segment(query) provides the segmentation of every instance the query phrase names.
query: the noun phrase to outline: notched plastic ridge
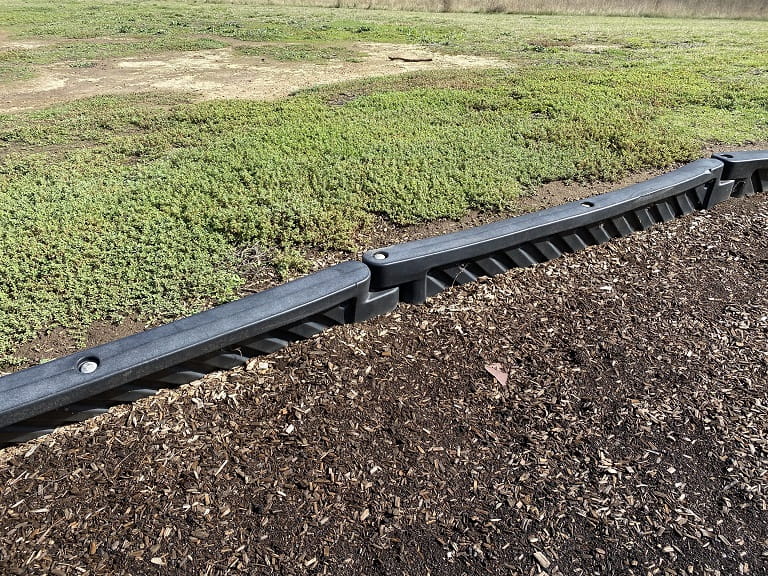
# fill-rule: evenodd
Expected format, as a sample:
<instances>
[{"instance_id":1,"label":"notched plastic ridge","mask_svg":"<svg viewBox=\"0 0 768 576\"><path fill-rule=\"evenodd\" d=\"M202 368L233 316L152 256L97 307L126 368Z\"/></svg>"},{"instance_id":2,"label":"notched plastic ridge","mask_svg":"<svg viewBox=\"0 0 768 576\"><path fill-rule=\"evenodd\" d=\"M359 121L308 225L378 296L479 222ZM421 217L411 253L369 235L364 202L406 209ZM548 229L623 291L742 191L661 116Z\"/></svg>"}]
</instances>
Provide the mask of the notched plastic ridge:
<instances>
[{"instance_id":1,"label":"notched plastic ridge","mask_svg":"<svg viewBox=\"0 0 768 576\"><path fill-rule=\"evenodd\" d=\"M276 350L291 342L312 336L334 325L361 321L391 311L398 303L397 288L375 293L369 291L370 270L360 262L345 262L311 275L171 323L2 377L0 381L0 443L19 442L46 432L44 428L80 420L104 411L106 406L129 401L151 394L159 388L187 383L215 370L232 368L245 362L251 357Z\"/></svg>"},{"instance_id":2,"label":"notched plastic ridge","mask_svg":"<svg viewBox=\"0 0 768 576\"><path fill-rule=\"evenodd\" d=\"M722 179L734 182L732 196L736 197L749 196L768 191L768 150L761 151L744 151L718 154L712 156L724 164Z\"/></svg>"},{"instance_id":3,"label":"notched plastic ridge","mask_svg":"<svg viewBox=\"0 0 768 576\"><path fill-rule=\"evenodd\" d=\"M451 286L471 282L482 276L492 276L513 268L534 265L653 226L685 215L697 210L708 209L731 196L734 181L720 181L725 164L718 159L702 159L651 180L591 198L475 228L437 237L405 243L367 252L362 259L372 270L371 287L378 289L400 286L400 300L411 303L422 303L429 297Z\"/></svg>"}]
</instances>

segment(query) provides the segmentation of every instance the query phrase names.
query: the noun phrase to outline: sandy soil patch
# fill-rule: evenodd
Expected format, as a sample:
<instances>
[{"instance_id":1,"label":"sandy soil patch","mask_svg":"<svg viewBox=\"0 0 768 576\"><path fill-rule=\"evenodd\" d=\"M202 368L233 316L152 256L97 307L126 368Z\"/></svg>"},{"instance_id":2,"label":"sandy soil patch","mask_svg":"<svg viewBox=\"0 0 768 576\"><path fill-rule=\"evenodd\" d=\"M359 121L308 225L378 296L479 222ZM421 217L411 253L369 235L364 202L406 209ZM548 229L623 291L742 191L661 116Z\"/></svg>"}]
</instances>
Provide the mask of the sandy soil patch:
<instances>
[{"instance_id":1,"label":"sandy soil patch","mask_svg":"<svg viewBox=\"0 0 768 576\"><path fill-rule=\"evenodd\" d=\"M0 30L0 50L19 50L34 49L49 45L49 43L41 39L29 40L19 40L13 39L4 31Z\"/></svg>"},{"instance_id":2,"label":"sandy soil patch","mask_svg":"<svg viewBox=\"0 0 768 576\"><path fill-rule=\"evenodd\" d=\"M602 44L579 44L570 47L571 51L593 54L598 54L617 49L622 48L618 45Z\"/></svg>"},{"instance_id":3,"label":"sandy soil patch","mask_svg":"<svg viewBox=\"0 0 768 576\"><path fill-rule=\"evenodd\" d=\"M231 47L220 49L99 61L91 67L72 67L70 63L62 62L40 68L38 78L7 84L0 100L0 114L38 108L61 102L100 95L145 92L184 92L199 100L231 98L269 100L285 97L298 90L314 86L371 77L434 69L508 66L506 62L497 59L473 56L447 55L416 46L376 43L363 43L350 46L365 55L356 62L333 60L322 62L279 62L265 58L237 54ZM415 62L391 59L392 57L423 60ZM9 42L0 39L0 46L7 47Z\"/></svg>"}]
</instances>

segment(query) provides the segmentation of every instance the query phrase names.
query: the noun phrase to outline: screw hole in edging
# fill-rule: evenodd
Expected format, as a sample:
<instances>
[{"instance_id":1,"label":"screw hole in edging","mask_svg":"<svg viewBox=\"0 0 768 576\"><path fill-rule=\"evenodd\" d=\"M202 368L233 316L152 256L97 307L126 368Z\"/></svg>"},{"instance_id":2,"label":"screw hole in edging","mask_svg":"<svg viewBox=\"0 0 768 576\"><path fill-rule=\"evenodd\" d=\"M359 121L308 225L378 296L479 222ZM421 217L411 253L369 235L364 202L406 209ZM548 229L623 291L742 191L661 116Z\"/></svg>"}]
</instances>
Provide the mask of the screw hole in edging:
<instances>
[{"instance_id":1,"label":"screw hole in edging","mask_svg":"<svg viewBox=\"0 0 768 576\"><path fill-rule=\"evenodd\" d=\"M373 258L376 260L385 260L388 256L389 255L385 252L377 252L373 254Z\"/></svg>"},{"instance_id":2,"label":"screw hole in edging","mask_svg":"<svg viewBox=\"0 0 768 576\"><path fill-rule=\"evenodd\" d=\"M596 205L592 202L588 201L585 201L581 203L581 205L582 207L591 208L595 206Z\"/></svg>"},{"instance_id":3,"label":"screw hole in edging","mask_svg":"<svg viewBox=\"0 0 768 576\"><path fill-rule=\"evenodd\" d=\"M77 368L80 373L85 374L90 374L94 372L98 369L99 365L99 359L95 357L86 357L78 362Z\"/></svg>"}]
</instances>

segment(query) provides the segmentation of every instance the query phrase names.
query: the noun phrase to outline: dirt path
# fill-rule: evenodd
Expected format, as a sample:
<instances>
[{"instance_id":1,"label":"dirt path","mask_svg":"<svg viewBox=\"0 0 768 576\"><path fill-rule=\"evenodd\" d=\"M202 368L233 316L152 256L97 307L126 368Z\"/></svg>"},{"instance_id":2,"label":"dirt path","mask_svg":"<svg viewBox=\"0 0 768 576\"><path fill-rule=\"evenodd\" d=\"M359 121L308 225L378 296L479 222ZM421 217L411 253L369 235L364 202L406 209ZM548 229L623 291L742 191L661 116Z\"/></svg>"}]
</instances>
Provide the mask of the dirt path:
<instances>
[{"instance_id":1,"label":"dirt path","mask_svg":"<svg viewBox=\"0 0 768 576\"><path fill-rule=\"evenodd\" d=\"M37 68L38 76L33 79L5 84L0 97L0 114L39 108L65 101L106 94L122 94L142 92L185 92L200 100L228 98L270 100L282 98L298 90L320 85L371 77L434 69L509 66L506 62L492 58L442 54L418 46L375 43L349 44L348 49L363 54L359 61L330 60L322 62L280 62L261 57L239 55L233 47L212 50L167 54L154 54L150 56L96 61L91 67L74 67L65 62ZM414 62L391 59L392 57L421 60ZM7 40L5 46L0 41L0 50L9 46Z\"/></svg>"},{"instance_id":2,"label":"dirt path","mask_svg":"<svg viewBox=\"0 0 768 576\"><path fill-rule=\"evenodd\" d=\"M401 306L394 314L361 325L341 327L240 369L147 399L0 454L0 572L24 574L221 574L244 573L279 574L765 574L768 564L768 197L741 200L552 262L444 293L420 307Z\"/></svg>"}]
</instances>

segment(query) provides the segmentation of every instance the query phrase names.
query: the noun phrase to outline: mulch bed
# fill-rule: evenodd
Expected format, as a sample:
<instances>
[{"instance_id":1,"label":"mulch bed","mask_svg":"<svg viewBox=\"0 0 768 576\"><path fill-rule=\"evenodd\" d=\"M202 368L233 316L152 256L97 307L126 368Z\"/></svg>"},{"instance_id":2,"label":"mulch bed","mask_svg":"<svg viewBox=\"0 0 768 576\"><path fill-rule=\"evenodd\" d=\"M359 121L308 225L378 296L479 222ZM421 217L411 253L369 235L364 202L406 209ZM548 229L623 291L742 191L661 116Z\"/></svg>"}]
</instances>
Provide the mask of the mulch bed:
<instances>
[{"instance_id":1,"label":"mulch bed","mask_svg":"<svg viewBox=\"0 0 768 576\"><path fill-rule=\"evenodd\" d=\"M0 454L0 572L14 574L536 574L768 574L768 199L746 199L550 263L449 291L419 307L403 306L383 319L336 329L240 368L139 402Z\"/></svg>"}]
</instances>

